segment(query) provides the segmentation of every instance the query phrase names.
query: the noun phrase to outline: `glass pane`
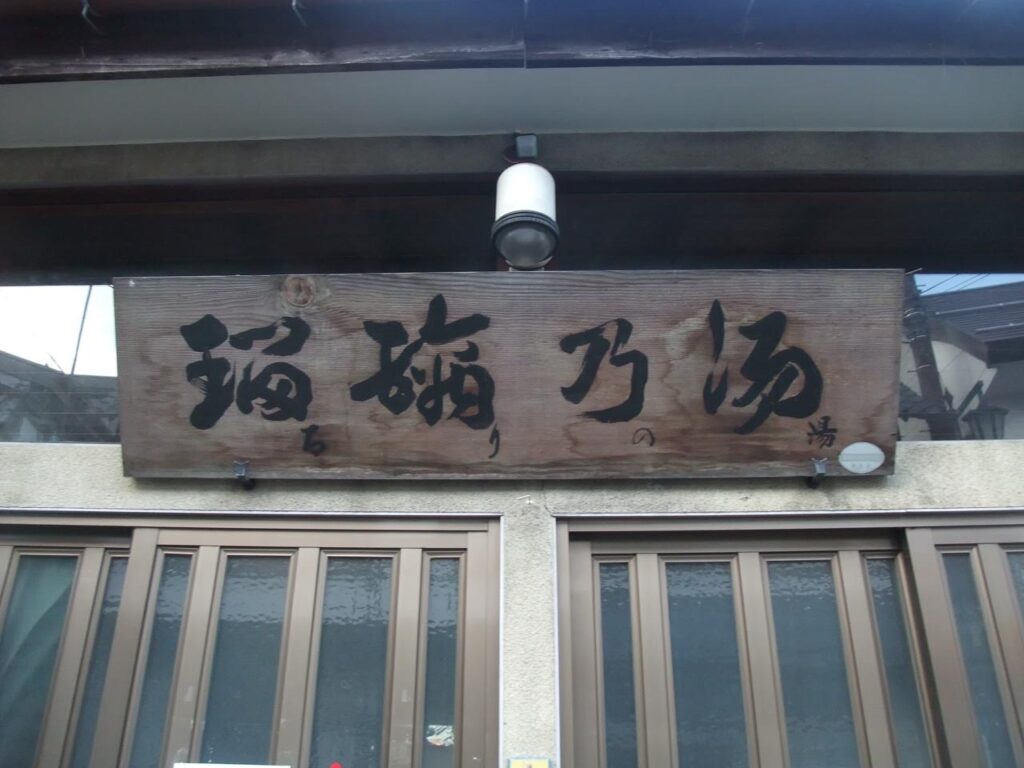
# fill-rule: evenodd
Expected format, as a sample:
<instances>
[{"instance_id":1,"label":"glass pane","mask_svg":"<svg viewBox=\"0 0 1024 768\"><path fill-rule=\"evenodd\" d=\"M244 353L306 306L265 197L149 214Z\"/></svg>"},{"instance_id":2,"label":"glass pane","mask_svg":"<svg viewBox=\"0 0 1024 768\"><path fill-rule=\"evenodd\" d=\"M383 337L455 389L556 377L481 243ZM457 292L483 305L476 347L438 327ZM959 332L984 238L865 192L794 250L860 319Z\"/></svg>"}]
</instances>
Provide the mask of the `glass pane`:
<instances>
[{"instance_id":1,"label":"glass pane","mask_svg":"<svg viewBox=\"0 0 1024 768\"><path fill-rule=\"evenodd\" d=\"M160 768L170 692L174 674L185 603L187 598L192 558L188 555L168 555L164 557L153 618L130 761L130 768Z\"/></svg>"},{"instance_id":2,"label":"glass pane","mask_svg":"<svg viewBox=\"0 0 1024 768\"><path fill-rule=\"evenodd\" d=\"M279 662L290 567L290 557L233 556L228 558L223 585L201 751L201 761L219 763L264 763L268 760L272 736L275 729L274 714L277 695Z\"/></svg>"},{"instance_id":3,"label":"glass pane","mask_svg":"<svg viewBox=\"0 0 1024 768\"><path fill-rule=\"evenodd\" d=\"M894 559L871 558L867 560L867 570L873 599L876 628L884 666L899 768L929 768L932 764L913 659L903 612L902 592Z\"/></svg>"},{"instance_id":4,"label":"glass pane","mask_svg":"<svg viewBox=\"0 0 1024 768\"><path fill-rule=\"evenodd\" d=\"M931 274L918 273L914 278L919 296L910 296L904 316L899 395L899 435L901 440L976 439L1024 438L1024 409L1020 395L1024 372L1024 360L1007 360L990 364L978 345L965 340L980 338L988 340L1017 338L1020 306L1024 296L1024 273L994 274L983 273Z\"/></svg>"},{"instance_id":5,"label":"glass pane","mask_svg":"<svg viewBox=\"0 0 1024 768\"><path fill-rule=\"evenodd\" d=\"M427 635L422 757L422 768L455 768L457 735L455 727L457 655L459 604L459 560L452 558L435 558L430 561L430 576L427 618Z\"/></svg>"},{"instance_id":6,"label":"glass pane","mask_svg":"<svg viewBox=\"0 0 1024 768\"><path fill-rule=\"evenodd\" d=\"M341 558L328 559L322 614L314 716L311 746L311 766L380 766L392 584L392 558Z\"/></svg>"},{"instance_id":7,"label":"glass pane","mask_svg":"<svg viewBox=\"0 0 1024 768\"><path fill-rule=\"evenodd\" d=\"M1007 554L1010 568L1011 576L1015 589L1020 608L1022 618L1024 618L1024 552L1011 552Z\"/></svg>"},{"instance_id":8,"label":"glass pane","mask_svg":"<svg viewBox=\"0 0 1024 768\"><path fill-rule=\"evenodd\" d=\"M119 424L113 302L113 292L110 286L63 285L59 286L0 286L0 381L4 386L0 402L0 440L38 442L118 442Z\"/></svg>"},{"instance_id":9,"label":"glass pane","mask_svg":"<svg viewBox=\"0 0 1024 768\"><path fill-rule=\"evenodd\" d=\"M110 560L99 620L96 629L88 672L79 712L70 768L88 768L92 750L95 727L108 666L109 657L118 611L123 589L127 563L127 557L117 557Z\"/></svg>"},{"instance_id":10,"label":"glass pane","mask_svg":"<svg viewBox=\"0 0 1024 768\"><path fill-rule=\"evenodd\" d=\"M770 591L783 696L791 768L858 768L859 762L832 568L828 561L803 561L799 562L773 562L768 564Z\"/></svg>"},{"instance_id":11,"label":"glass pane","mask_svg":"<svg viewBox=\"0 0 1024 768\"><path fill-rule=\"evenodd\" d=\"M970 554L947 554L943 556L958 635L968 680L985 766L992 768L1014 765L1015 761L1003 709L1001 697L973 573Z\"/></svg>"},{"instance_id":12,"label":"glass pane","mask_svg":"<svg viewBox=\"0 0 1024 768\"><path fill-rule=\"evenodd\" d=\"M0 639L0 765L4 768L32 768L66 615L78 559L72 556L20 556L17 561L17 570Z\"/></svg>"},{"instance_id":13,"label":"glass pane","mask_svg":"<svg viewBox=\"0 0 1024 768\"><path fill-rule=\"evenodd\" d=\"M745 715L736 630L731 567L728 563L668 563L666 569L678 752L680 768L739 768L748 764Z\"/></svg>"},{"instance_id":14,"label":"glass pane","mask_svg":"<svg viewBox=\"0 0 1024 768\"><path fill-rule=\"evenodd\" d=\"M603 563L599 565L603 683L604 687L605 734L606 768L635 768L637 764L637 742L629 566L624 563Z\"/></svg>"}]
</instances>

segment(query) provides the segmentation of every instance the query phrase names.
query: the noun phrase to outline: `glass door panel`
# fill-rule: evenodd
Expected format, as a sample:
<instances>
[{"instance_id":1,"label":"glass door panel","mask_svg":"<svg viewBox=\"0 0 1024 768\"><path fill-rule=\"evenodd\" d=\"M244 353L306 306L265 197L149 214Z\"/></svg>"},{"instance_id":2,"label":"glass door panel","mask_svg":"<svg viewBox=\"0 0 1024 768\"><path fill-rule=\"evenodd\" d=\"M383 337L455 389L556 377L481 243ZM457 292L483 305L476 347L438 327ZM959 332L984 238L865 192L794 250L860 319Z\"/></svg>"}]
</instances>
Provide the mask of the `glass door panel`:
<instances>
[{"instance_id":1,"label":"glass door panel","mask_svg":"<svg viewBox=\"0 0 1024 768\"><path fill-rule=\"evenodd\" d=\"M162 558L154 604L149 622L148 646L146 650L141 690L137 706L129 763L129 768L160 768L168 718L171 693L179 651L179 644L189 589L193 558L192 554L165 554Z\"/></svg>"},{"instance_id":2,"label":"glass door panel","mask_svg":"<svg viewBox=\"0 0 1024 768\"><path fill-rule=\"evenodd\" d=\"M101 698L108 668L114 631L124 585L128 558L123 555L109 558L106 579L83 691L81 698L70 763L70 768L89 768Z\"/></svg>"},{"instance_id":3,"label":"glass door panel","mask_svg":"<svg viewBox=\"0 0 1024 768\"><path fill-rule=\"evenodd\" d=\"M788 748L791 768L857 768L860 764L832 566L830 561L785 561L768 563L767 568L778 662L783 695Z\"/></svg>"},{"instance_id":4,"label":"glass door panel","mask_svg":"<svg viewBox=\"0 0 1024 768\"><path fill-rule=\"evenodd\" d=\"M884 674L899 768L932 768L932 759L924 711L917 680L917 672L907 628L903 590L895 558L872 557L865 560L873 605L876 635L884 667Z\"/></svg>"},{"instance_id":5,"label":"glass door panel","mask_svg":"<svg viewBox=\"0 0 1024 768\"><path fill-rule=\"evenodd\" d=\"M330 556L327 560L319 625L319 649L315 675L315 696L310 753L310 766L364 766L375 768L381 764L388 673L387 669L393 595L393 557L352 557Z\"/></svg>"},{"instance_id":6,"label":"glass door panel","mask_svg":"<svg viewBox=\"0 0 1024 768\"><path fill-rule=\"evenodd\" d=\"M426 664L424 676L424 699L420 721L422 737L420 748L422 768L456 768L460 735L456 728L458 718L457 691L459 652L460 596L461 559L449 557L433 557L428 560L428 592L426 616Z\"/></svg>"},{"instance_id":7,"label":"glass door panel","mask_svg":"<svg viewBox=\"0 0 1024 768\"><path fill-rule=\"evenodd\" d=\"M79 558L75 555L19 554L15 559L13 580L0 634L0 766L7 768L33 768L37 749Z\"/></svg>"},{"instance_id":8,"label":"glass door panel","mask_svg":"<svg viewBox=\"0 0 1024 768\"><path fill-rule=\"evenodd\" d=\"M600 605L600 639L603 680L604 728L604 768L637 768L638 758L636 698L634 684L635 670L634 659L632 594L630 564L603 562L598 564Z\"/></svg>"},{"instance_id":9,"label":"glass door panel","mask_svg":"<svg viewBox=\"0 0 1024 768\"><path fill-rule=\"evenodd\" d=\"M254 556L230 555L226 559L216 630L216 638L205 711L201 756L202 762L221 763L263 763L268 762L274 731L283 626L287 601L291 559L286 556Z\"/></svg>"},{"instance_id":10,"label":"glass door panel","mask_svg":"<svg viewBox=\"0 0 1024 768\"><path fill-rule=\"evenodd\" d=\"M1007 557L1012 581L1020 612L1021 617L1024 618L1024 552L1016 551L1007 552Z\"/></svg>"},{"instance_id":11,"label":"glass door panel","mask_svg":"<svg viewBox=\"0 0 1024 768\"><path fill-rule=\"evenodd\" d=\"M732 565L728 562L668 562L665 568L678 760L681 768L745 768L748 764L747 726L736 624Z\"/></svg>"}]
</instances>

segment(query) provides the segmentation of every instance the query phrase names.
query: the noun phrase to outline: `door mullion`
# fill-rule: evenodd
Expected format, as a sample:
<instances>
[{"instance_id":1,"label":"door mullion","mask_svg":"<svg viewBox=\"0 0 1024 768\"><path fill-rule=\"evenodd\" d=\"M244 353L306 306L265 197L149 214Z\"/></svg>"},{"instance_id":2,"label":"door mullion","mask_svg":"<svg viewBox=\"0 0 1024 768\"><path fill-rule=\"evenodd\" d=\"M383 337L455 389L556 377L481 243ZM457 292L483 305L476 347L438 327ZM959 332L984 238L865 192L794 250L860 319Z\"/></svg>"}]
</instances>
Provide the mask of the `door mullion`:
<instances>
[{"instance_id":1,"label":"door mullion","mask_svg":"<svg viewBox=\"0 0 1024 768\"><path fill-rule=\"evenodd\" d=\"M387 762L388 768L412 768L417 696L417 682L422 594L421 588L423 564L422 549L402 548L399 553L396 604L394 616L392 666Z\"/></svg>"},{"instance_id":2,"label":"door mullion","mask_svg":"<svg viewBox=\"0 0 1024 768\"><path fill-rule=\"evenodd\" d=\"M201 695L204 665L218 572L220 549L214 546L201 546L196 557L180 651L178 655L174 687L171 699L171 711L163 761L167 763L191 761L193 739L198 740L200 729L197 719Z\"/></svg>"},{"instance_id":3,"label":"door mullion","mask_svg":"<svg viewBox=\"0 0 1024 768\"><path fill-rule=\"evenodd\" d=\"M573 730L573 757L576 765L600 766L601 708L597 683L599 672L597 653L597 612L595 608L594 571L589 541L582 540L569 543L571 629L572 697L574 701L574 719L570 726Z\"/></svg>"},{"instance_id":4,"label":"door mullion","mask_svg":"<svg viewBox=\"0 0 1024 768\"><path fill-rule=\"evenodd\" d=\"M275 762L284 765L299 765L305 719L306 693L316 610L317 582L320 553L318 548L305 547L298 549L291 586L291 600L286 638L286 651L278 712L278 727L276 737Z\"/></svg>"},{"instance_id":5,"label":"door mullion","mask_svg":"<svg viewBox=\"0 0 1024 768\"><path fill-rule=\"evenodd\" d=\"M100 704L90 765L98 767L118 765L127 721L131 693L144 626L156 556L157 529L139 528L134 531L125 576L124 587L111 643L110 658Z\"/></svg>"},{"instance_id":6,"label":"door mullion","mask_svg":"<svg viewBox=\"0 0 1024 768\"><path fill-rule=\"evenodd\" d=\"M1007 714L1007 723L1011 726L1011 733L1015 731L1014 743L1019 753L1024 735L1024 642L1017 603L1009 577L1006 559L1001 547L996 544L982 544L977 548L998 642L999 655L1004 663L1013 706Z\"/></svg>"},{"instance_id":7,"label":"door mullion","mask_svg":"<svg viewBox=\"0 0 1024 768\"><path fill-rule=\"evenodd\" d=\"M643 729L638 729L638 738L644 738L648 766L666 767L673 765L671 735L673 728L670 715L668 675L664 620L664 590L660 573L660 566L658 554L642 554L637 556L637 595L639 626L639 646L637 650L640 659L643 697Z\"/></svg>"},{"instance_id":8,"label":"door mullion","mask_svg":"<svg viewBox=\"0 0 1024 768\"><path fill-rule=\"evenodd\" d=\"M465 588L462 613L459 617L458 630L462 640L462 671L456 678L462 683L458 698L461 703L461 734L459 738L462 755L461 764L468 766L486 764L486 733L488 709L485 688L473 681L485 681L487 677L487 635L484 622L487 612L489 581L487 577L487 533L468 533L468 543L461 583Z\"/></svg>"},{"instance_id":9,"label":"door mullion","mask_svg":"<svg viewBox=\"0 0 1024 768\"><path fill-rule=\"evenodd\" d=\"M883 668L874 634L874 621L871 609L871 599L861 555L858 551L844 550L838 554L841 589L837 590L841 605L845 607L847 630L849 634L853 661L851 668L856 678L850 681L851 688L857 692L863 737L866 742L869 764L874 768L896 768L895 751Z\"/></svg>"},{"instance_id":10,"label":"door mullion","mask_svg":"<svg viewBox=\"0 0 1024 768\"><path fill-rule=\"evenodd\" d=\"M760 555L755 552L741 552L738 556L739 584L751 692L753 702L754 732L760 768L784 768L789 765L785 742L785 726L777 675L767 603L767 590Z\"/></svg>"},{"instance_id":11,"label":"door mullion","mask_svg":"<svg viewBox=\"0 0 1024 768\"><path fill-rule=\"evenodd\" d=\"M947 594L939 554L935 548L931 532L927 529L909 529L906 534L911 569L921 617L923 635L934 678L943 734L950 764L954 766L970 766L982 764L969 688L961 654L950 600Z\"/></svg>"},{"instance_id":12,"label":"door mullion","mask_svg":"<svg viewBox=\"0 0 1024 768\"><path fill-rule=\"evenodd\" d=\"M9 567L13 557L13 546L8 545L4 545L0 547L0 597L4 594L6 587L6 578ZM0 621L4 617L0 614Z\"/></svg>"}]
</instances>

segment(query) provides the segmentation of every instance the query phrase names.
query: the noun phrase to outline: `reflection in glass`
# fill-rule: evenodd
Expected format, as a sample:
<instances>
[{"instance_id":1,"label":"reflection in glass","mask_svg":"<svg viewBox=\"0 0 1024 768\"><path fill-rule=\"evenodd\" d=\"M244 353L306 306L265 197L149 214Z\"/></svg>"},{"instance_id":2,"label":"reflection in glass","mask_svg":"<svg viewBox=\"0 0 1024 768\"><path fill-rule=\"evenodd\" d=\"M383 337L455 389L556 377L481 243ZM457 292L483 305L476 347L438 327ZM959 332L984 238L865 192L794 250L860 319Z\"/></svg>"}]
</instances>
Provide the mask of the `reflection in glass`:
<instances>
[{"instance_id":1,"label":"reflection in glass","mask_svg":"<svg viewBox=\"0 0 1024 768\"><path fill-rule=\"evenodd\" d=\"M783 697L791 768L859 768L859 761L832 568L827 561L781 561L768 563L769 582Z\"/></svg>"},{"instance_id":2,"label":"reflection in glass","mask_svg":"<svg viewBox=\"0 0 1024 768\"><path fill-rule=\"evenodd\" d=\"M5 621L0 636L0 765L4 768L32 768L49 693L78 559L73 556L23 556L17 558L17 569Z\"/></svg>"},{"instance_id":3,"label":"reflection in glass","mask_svg":"<svg viewBox=\"0 0 1024 768\"><path fill-rule=\"evenodd\" d=\"M290 567L290 557L230 556L227 561L223 583L201 750L201 761L217 763L264 763L268 760L274 728L274 713L277 695L278 672Z\"/></svg>"},{"instance_id":4,"label":"reflection in glass","mask_svg":"<svg viewBox=\"0 0 1024 768\"><path fill-rule=\"evenodd\" d=\"M629 567L626 563L601 563L599 567L601 623L602 664L604 691L606 768L637 768L637 743L630 586Z\"/></svg>"},{"instance_id":5,"label":"reflection in glass","mask_svg":"<svg viewBox=\"0 0 1024 768\"><path fill-rule=\"evenodd\" d=\"M429 595L427 613L427 637L423 725L422 768L455 768L459 733L456 729L456 683L459 604L459 560L452 558L435 558L430 560L429 575Z\"/></svg>"},{"instance_id":6,"label":"reflection in glass","mask_svg":"<svg viewBox=\"0 0 1024 768\"><path fill-rule=\"evenodd\" d=\"M870 558L866 561L869 581L872 594L877 633L885 671L892 722L900 768L929 768L932 764L913 660L903 610L903 601L895 560L891 558Z\"/></svg>"},{"instance_id":7,"label":"reflection in glass","mask_svg":"<svg viewBox=\"0 0 1024 768\"><path fill-rule=\"evenodd\" d=\"M188 555L165 555L163 562L152 622L142 690L140 697L130 760L130 768L159 768L168 711L168 707L178 648L184 608L188 591L192 557Z\"/></svg>"},{"instance_id":8,"label":"reflection in glass","mask_svg":"<svg viewBox=\"0 0 1024 768\"><path fill-rule=\"evenodd\" d=\"M336 762L343 766L363 766L370 768L380 766L392 584L392 558L331 557L328 561L323 600L310 766L329 766Z\"/></svg>"},{"instance_id":9,"label":"reflection in glass","mask_svg":"<svg viewBox=\"0 0 1024 768\"><path fill-rule=\"evenodd\" d=\"M127 565L127 557L115 557L110 560L104 593L98 621L84 690L78 716L70 768L89 768L95 728L106 675L113 636L122 593Z\"/></svg>"},{"instance_id":10,"label":"reflection in glass","mask_svg":"<svg viewBox=\"0 0 1024 768\"><path fill-rule=\"evenodd\" d=\"M956 627L967 675L985 766L992 768L1014 765L1014 758L995 670L975 583L970 554L956 553L943 556Z\"/></svg>"},{"instance_id":11,"label":"reflection in glass","mask_svg":"<svg viewBox=\"0 0 1024 768\"><path fill-rule=\"evenodd\" d=\"M728 563L668 563L666 569L678 752L680 768L739 768L748 764L744 707L736 630L731 567Z\"/></svg>"}]
</instances>

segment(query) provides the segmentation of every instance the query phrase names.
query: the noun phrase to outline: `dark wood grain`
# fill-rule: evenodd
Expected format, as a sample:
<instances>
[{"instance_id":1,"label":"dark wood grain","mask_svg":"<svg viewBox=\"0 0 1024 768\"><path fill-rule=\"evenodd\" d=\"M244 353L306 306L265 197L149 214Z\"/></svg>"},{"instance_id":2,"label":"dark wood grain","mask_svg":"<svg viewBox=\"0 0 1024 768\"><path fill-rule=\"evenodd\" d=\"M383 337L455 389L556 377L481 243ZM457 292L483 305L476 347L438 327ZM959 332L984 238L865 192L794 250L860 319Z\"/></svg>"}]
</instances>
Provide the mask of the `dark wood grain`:
<instances>
[{"instance_id":1,"label":"dark wood grain","mask_svg":"<svg viewBox=\"0 0 1024 768\"><path fill-rule=\"evenodd\" d=\"M136 477L231 477L235 460L247 460L254 478L515 478L695 477L809 475L812 457L830 458L830 472L842 473L835 459L844 445L865 439L882 447L888 459L876 474L893 472L902 281L900 271L772 271L457 273L118 279L115 288L125 472ZM490 327L470 337L479 347L479 362L495 380L495 426L500 432L500 452L491 459L490 428L474 430L450 416L454 405L446 398L442 420L430 427L414 406L395 416L376 400L354 402L348 388L379 370L379 345L364 331L364 320L401 322L414 340L425 320L428 302L440 293L447 297L448 323L478 312L490 317ZM196 430L188 417L204 395L186 380L185 366L201 357L186 345L179 328L212 312L233 334L289 316L302 317L313 333L300 352L286 358L261 355L267 340L244 352L225 344L210 354L229 358L239 379L249 361L257 372L270 362L290 361L312 378L313 398L306 421L265 421L258 406L246 416L233 404L212 429ZM734 432L755 410L730 405L749 385L739 371L754 345L737 330L775 310L785 312L789 321L777 352L796 347L806 350L825 379L820 406L811 419L773 416L751 435ZM626 423L601 423L583 414L618 404L628 396L632 365L615 366L605 357L591 391L577 406L561 395L580 373L584 347L569 355L559 348L561 338L619 318L630 320L634 331L620 351L645 353L650 367L642 413ZM717 298L726 316L724 347L715 375L729 369L729 397L716 415L706 413L701 393L713 363L707 313ZM465 340L440 347L424 347L412 363L430 374L435 354L441 353L445 374ZM809 423L827 415L839 431L834 447L823 448L808 439ZM327 449L317 457L303 450L302 427L316 424ZM787 395L803 387L802 373Z\"/></svg>"}]
</instances>

